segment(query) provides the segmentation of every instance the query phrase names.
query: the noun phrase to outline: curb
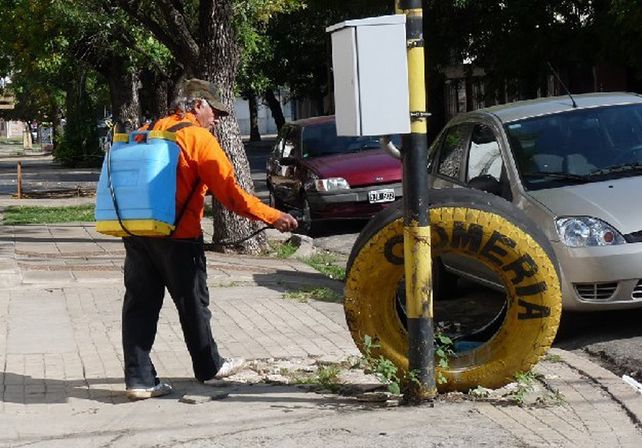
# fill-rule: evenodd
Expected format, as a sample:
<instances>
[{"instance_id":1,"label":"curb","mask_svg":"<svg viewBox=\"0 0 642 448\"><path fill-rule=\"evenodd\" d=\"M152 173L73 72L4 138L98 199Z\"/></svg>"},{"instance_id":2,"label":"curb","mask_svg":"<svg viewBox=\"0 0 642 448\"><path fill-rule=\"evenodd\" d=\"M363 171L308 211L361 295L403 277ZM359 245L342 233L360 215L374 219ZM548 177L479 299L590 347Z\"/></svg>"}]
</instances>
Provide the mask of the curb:
<instances>
[{"instance_id":1,"label":"curb","mask_svg":"<svg viewBox=\"0 0 642 448\"><path fill-rule=\"evenodd\" d=\"M560 356L563 362L582 375L587 377L595 384L599 387L624 409L633 422L638 426L642 425L642 396L639 392L613 373L590 360L565 350L556 348L551 348L548 353Z\"/></svg>"}]
</instances>

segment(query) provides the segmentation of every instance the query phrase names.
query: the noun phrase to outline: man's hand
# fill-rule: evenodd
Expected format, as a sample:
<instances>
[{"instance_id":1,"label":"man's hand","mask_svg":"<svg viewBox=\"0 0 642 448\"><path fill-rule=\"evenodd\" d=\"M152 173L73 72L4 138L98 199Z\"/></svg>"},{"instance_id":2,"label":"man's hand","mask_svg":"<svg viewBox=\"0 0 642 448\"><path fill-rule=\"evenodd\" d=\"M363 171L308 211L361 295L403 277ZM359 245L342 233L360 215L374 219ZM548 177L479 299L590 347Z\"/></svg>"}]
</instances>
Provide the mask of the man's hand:
<instances>
[{"instance_id":1,"label":"man's hand","mask_svg":"<svg viewBox=\"0 0 642 448\"><path fill-rule=\"evenodd\" d=\"M281 232L286 232L294 230L298 227L298 223L295 218L294 218L289 214L285 213L281 213L280 217L272 224L273 227Z\"/></svg>"}]
</instances>

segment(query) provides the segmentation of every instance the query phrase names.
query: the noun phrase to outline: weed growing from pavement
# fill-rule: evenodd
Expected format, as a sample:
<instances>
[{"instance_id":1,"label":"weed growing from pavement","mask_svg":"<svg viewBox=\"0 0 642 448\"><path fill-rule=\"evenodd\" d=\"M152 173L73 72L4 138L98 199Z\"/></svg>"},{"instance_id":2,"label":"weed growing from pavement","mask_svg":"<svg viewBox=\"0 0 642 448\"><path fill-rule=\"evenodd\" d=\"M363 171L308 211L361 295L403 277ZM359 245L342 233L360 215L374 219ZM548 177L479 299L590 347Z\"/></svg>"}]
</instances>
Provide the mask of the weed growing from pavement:
<instances>
[{"instance_id":1,"label":"weed growing from pavement","mask_svg":"<svg viewBox=\"0 0 642 448\"><path fill-rule=\"evenodd\" d=\"M70 222L92 222L95 220L94 215L94 204L86 204L88 205L57 207L14 206L7 207L3 212L2 225L41 224L63 223Z\"/></svg>"},{"instance_id":2,"label":"weed growing from pavement","mask_svg":"<svg viewBox=\"0 0 642 448\"><path fill-rule=\"evenodd\" d=\"M332 279L343 281L346 275L345 267L334 264L338 261L336 256L328 252L321 252L306 258L303 261L318 271Z\"/></svg>"},{"instance_id":3,"label":"weed growing from pavement","mask_svg":"<svg viewBox=\"0 0 642 448\"><path fill-rule=\"evenodd\" d=\"M527 395L535 390L535 386L534 385L537 378L536 374L532 371L526 372L519 372L515 374L516 388L508 397L520 406L523 406Z\"/></svg>"},{"instance_id":4,"label":"weed growing from pavement","mask_svg":"<svg viewBox=\"0 0 642 448\"><path fill-rule=\"evenodd\" d=\"M391 360L381 355L374 357L373 350L381 347L374 340L366 334L363 341L364 351L363 363L364 361L366 371L375 375L383 384L387 386L389 392L396 395L401 394L402 386L404 390L408 390L413 386L420 384L416 371L405 372L400 378L398 368ZM438 366L441 370L449 368L449 356L454 355L452 340L443 333L437 332L435 335L435 354L438 360ZM436 379L439 384L443 384L447 382L446 377L438 370Z\"/></svg>"},{"instance_id":5,"label":"weed growing from pavement","mask_svg":"<svg viewBox=\"0 0 642 448\"><path fill-rule=\"evenodd\" d=\"M516 373L514 379L514 383L498 390L494 390L479 386L467 392L467 396L474 401L489 401L502 406L512 405L535 407L545 407L560 406L566 403L564 395L557 389L551 388L544 380L543 376L532 371ZM536 390L535 386L536 382L540 382L543 387ZM505 390L511 391L506 394ZM529 398L527 405L527 398Z\"/></svg>"},{"instance_id":6,"label":"weed growing from pavement","mask_svg":"<svg viewBox=\"0 0 642 448\"><path fill-rule=\"evenodd\" d=\"M398 367L390 360L381 355L377 357L372 353L374 349L380 348L379 344L375 343L369 335L365 335L363 340L364 352L363 361L365 365L365 371L374 375L381 383L385 385L390 393L396 395L401 395L401 380L398 375Z\"/></svg>"},{"instance_id":7,"label":"weed growing from pavement","mask_svg":"<svg viewBox=\"0 0 642 448\"><path fill-rule=\"evenodd\" d=\"M330 288L324 287L305 287L295 291L286 292L283 296L284 299L298 301L296 302L306 303L310 300L314 300L327 302L338 303L342 302L343 296Z\"/></svg>"},{"instance_id":8,"label":"weed growing from pavement","mask_svg":"<svg viewBox=\"0 0 642 448\"><path fill-rule=\"evenodd\" d=\"M321 366L314 377L316 383L329 390L333 392L338 392L340 386L338 377L341 371L339 367L335 365L330 365L326 366Z\"/></svg>"},{"instance_id":9,"label":"weed growing from pavement","mask_svg":"<svg viewBox=\"0 0 642 448\"><path fill-rule=\"evenodd\" d=\"M329 364L321 366L314 372L292 371L286 368L281 368L279 371L280 375L287 378L291 384L308 385L314 386L319 389L326 390L335 393L339 392L342 386L339 380L339 375L342 370L342 366L338 364Z\"/></svg>"},{"instance_id":10,"label":"weed growing from pavement","mask_svg":"<svg viewBox=\"0 0 642 448\"><path fill-rule=\"evenodd\" d=\"M435 346L435 355L437 359L437 366L441 370L437 370L437 376L436 380L438 384L444 384L447 382L447 378L441 372L449 367L449 357L455 354L453 347L454 345L452 340L442 332L438 331L434 334Z\"/></svg>"},{"instance_id":11,"label":"weed growing from pavement","mask_svg":"<svg viewBox=\"0 0 642 448\"><path fill-rule=\"evenodd\" d=\"M559 355L555 354L548 353L544 358L544 360L552 363L558 363L562 362L562 358Z\"/></svg>"},{"instance_id":12,"label":"weed growing from pavement","mask_svg":"<svg viewBox=\"0 0 642 448\"><path fill-rule=\"evenodd\" d=\"M468 391L468 395L472 397L474 399L484 399L489 397L491 392L491 390L478 385L477 387Z\"/></svg>"},{"instance_id":13,"label":"weed growing from pavement","mask_svg":"<svg viewBox=\"0 0 642 448\"><path fill-rule=\"evenodd\" d=\"M223 282L216 284L217 287L224 288L229 288L241 286L248 284L247 282L237 281L233 281L229 282Z\"/></svg>"},{"instance_id":14,"label":"weed growing from pavement","mask_svg":"<svg viewBox=\"0 0 642 448\"><path fill-rule=\"evenodd\" d=\"M296 252L297 246L290 242L280 242L268 241L270 248L270 253L272 254L277 258L285 259L289 257Z\"/></svg>"},{"instance_id":15,"label":"weed growing from pavement","mask_svg":"<svg viewBox=\"0 0 642 448\"><path fill-rule=\"evenodd\" d=\"M546 395L539 397L535 400L535 404L543 407L560 406L566 403L566 397L557 389L549 391Z\"/></svg>"}]
</instances>

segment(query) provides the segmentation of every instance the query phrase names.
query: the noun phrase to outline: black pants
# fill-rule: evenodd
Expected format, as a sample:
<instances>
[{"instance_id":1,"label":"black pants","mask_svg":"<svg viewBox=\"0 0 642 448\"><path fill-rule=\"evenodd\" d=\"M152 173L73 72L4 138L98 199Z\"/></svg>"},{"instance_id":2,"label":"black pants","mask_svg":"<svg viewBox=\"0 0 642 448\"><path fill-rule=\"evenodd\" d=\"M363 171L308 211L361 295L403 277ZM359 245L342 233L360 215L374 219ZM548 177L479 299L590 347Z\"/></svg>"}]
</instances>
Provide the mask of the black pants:
<instances>
[{"instance_id":1,"label":"black pants","mask_svg":"<svg viewBox=\"0 0 642 448\"><path fill-rule=\"evenodd\" d=\"M210 323L209 297L203 241L162 238L131 237L124 239L126 254L124 270L125 292L122 315L122 334L125 368L126 387L153 387L158 381L150 356L157 329L157 325L166 286L177 308L185 341L192 360L195 377L201 381L213 378L223 362L213 338Z\"/></svg>"}]
</instances>

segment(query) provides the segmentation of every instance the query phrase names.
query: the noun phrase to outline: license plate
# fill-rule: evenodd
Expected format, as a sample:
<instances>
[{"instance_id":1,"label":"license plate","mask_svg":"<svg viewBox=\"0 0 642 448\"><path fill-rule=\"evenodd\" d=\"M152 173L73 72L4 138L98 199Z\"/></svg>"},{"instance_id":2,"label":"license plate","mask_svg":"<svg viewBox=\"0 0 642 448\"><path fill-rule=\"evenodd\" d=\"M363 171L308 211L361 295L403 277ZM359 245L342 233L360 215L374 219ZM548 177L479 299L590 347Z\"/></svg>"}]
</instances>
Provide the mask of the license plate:
<instances>
[{"instance_id":1,"label":"license plate","mask_svg":"<svg viewBox=\"0 0 642 448\"><path fill-rule=\"evenodd\" d=\"M379 190L368 191L368 198L370 203L377 203L390 202L395 200L395 194L394 189L383 189Z\"/></svg>"}]
</instances>

